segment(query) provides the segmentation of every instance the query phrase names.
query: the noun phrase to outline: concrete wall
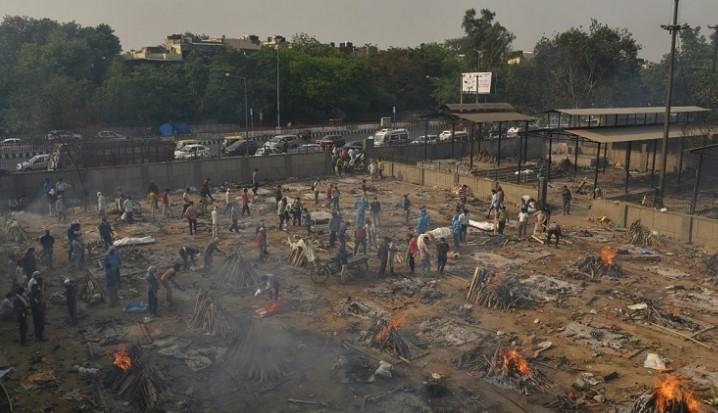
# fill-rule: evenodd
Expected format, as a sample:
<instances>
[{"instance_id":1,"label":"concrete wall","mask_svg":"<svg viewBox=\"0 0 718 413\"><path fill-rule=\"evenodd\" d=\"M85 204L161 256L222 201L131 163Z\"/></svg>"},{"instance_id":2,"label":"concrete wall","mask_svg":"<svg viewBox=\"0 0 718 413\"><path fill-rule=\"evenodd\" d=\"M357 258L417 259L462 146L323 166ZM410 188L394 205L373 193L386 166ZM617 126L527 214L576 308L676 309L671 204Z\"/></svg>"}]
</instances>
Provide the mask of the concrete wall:
<instances>
[{"instance_id":1,"label":"concrete wall","mask_svg":"<svg viewBox=\"0 0 718 413\"><path fill-rule=\"evenodd\" d=\"M130 165L117 167L90 168L82 172L86 187L91 194L97 191L114 192L118 187L131 192L144 192L150 182L154 182L161 188L177 189L187 186L197 186L208 176L214 183L221 183L225 181L237 183L250 183L253 169L258 168L260 181L270 181L294 178L306 178L331 174L329 153L308 153L304 154L281 155L262 157L250 157L179 161ZM41 194L43 180L47 177L54 182L61 178L75 186L70 194L80 195L79 177L74 170L62 170L0 175L0 196L4 195L16 197L23 195L33 197Z\"/></svg>"},{"instance_id":2,"label":"concrete wall","mask_svg":"<svg viewBox=\"0 0 718 413\"><path fill-rule=\"evenodd\" d=\"M627 227L636 220L640 219L643 226L678 241L690 243L701 246L714 248L718 247L718 220L702 217L692 216L684 214L668 212L661 212L655 209L621 201L609 200L593 200L591 204L591 213L596 217L606 216L619 226Z\"/></svg>"}]
</instances>

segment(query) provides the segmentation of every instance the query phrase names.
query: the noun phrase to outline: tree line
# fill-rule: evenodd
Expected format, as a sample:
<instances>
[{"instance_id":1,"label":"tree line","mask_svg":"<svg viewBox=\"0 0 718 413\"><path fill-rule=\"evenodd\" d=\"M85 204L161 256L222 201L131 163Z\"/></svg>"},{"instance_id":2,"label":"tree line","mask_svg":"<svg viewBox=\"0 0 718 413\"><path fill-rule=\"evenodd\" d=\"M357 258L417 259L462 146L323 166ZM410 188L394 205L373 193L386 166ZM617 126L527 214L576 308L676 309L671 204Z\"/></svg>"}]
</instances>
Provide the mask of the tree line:
<instances>
[{"instance_id":1,"label":"tree line","mask_svg":"<svg viewBox=\"0 0 718 413\"><path fill-rule=\"evenodd\" d=\"M59 128L83 128L101 124L156 126L165 121L205 122L244 122L244 77L247 81L249 106L254 110L254 126L274 126L276 103L277 53L279 59L282 123L325 123L328 119L363 120L391 114L394 106L398 111L425 110L459 100L459 73L479 69L494 72L494 89L487 101L506 101L531 114L558 107L663 105L667 72L667 56L655 64L637 57L641 47L626 29L613 28L594 20L588 27L577 27L537 40L532 59L511 66L513 33L497 21L493 11L467 9L461 23L464 37L410 47L381 50L369 45L356 54L327 45L306 34L295 35L284 48L246 53L226 48L211 51L191 51L183 63L131 63L121 58L121 43L109 25L90 26L8 15L0 23L0 123L0 133L20 133ZM676 64L674 104L694 104L718 109L718 77L713 66L715 34L712 39L697 26L681 32Z\"/></svg>"}]
</instances>

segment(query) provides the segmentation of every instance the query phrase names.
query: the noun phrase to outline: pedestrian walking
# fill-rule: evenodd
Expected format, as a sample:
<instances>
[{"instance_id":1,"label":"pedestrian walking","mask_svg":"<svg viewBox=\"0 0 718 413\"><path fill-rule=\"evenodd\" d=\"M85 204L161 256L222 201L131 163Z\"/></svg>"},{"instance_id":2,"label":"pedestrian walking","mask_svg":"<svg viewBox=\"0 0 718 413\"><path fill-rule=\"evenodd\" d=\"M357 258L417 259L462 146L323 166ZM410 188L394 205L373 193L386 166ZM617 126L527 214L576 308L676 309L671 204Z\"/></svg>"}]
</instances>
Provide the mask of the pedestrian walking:
<instances>
[{"instance_id":1,"label":"pedestrian walking","mask_svg":"<svg viewBox=\"0 0 718 413\"><path fill-rule=\"evenodd\" d=\"M124 210L123 215L125 219L128 224L132 224L134 221L134 202L130 196L127 196L127 197L123 203L123 208Z\"/></svg>"},{"instance_id":2,"label":"pedestrian walking","mask_svg":"<svg viewBox=\"0 0 718 413\"><path fill-rule=\"evenodd\" d=\"M106 198L101 192L97 192L97 207L98 217L101 219L106 218L107 216L106 210L107 206L106 201L107 203Z\"/></svg>"},{"instance_id":3,"label":"pedestrian walking","mask_svg":"<svg viewBox=\"0 0 718 413\"><path fill-rule=\"evenodd\" d=\"M182 260L183 264L183 269L188 270L191 268L190 265L195 266L197 265L195 258L199 253L198 249L188 246L182 246L179 251L179 255Z\"/></svg>"},{"instance_id":4,"label":"pedestrian walking","mask_svg":"<svg viewBox=\"0 0 718 413\"><path fill-rule=\"evenodd\" d=\"M42 247L42 251L41 255L43 263L47 266L48 270L52 268L53 258L53 251L55 239L51 235L49 230L45 230L45 232L43 236L38 239Z\"/></svg>"},{"instance_id":5,"label":"pedestrian walking","mask_svg":"<svg viewBox=\"0 0 718 413\"><path fill-rule=\"evenodd\" d=\"M306 227L307 235L311 235L312 231L313 220L312 220L310 211L306 208L304 208L304 213L303 211L304 217L304 226Z\"/></svg>"},{"instance_id":6,"label":"pedestrian walking","mask_svg":"<svg viewBox=\"0 0 718 413\"><path fill-rule=\"evenodd\" d=\"M572 194L569 188L565 185L563 187L561 196L562 196L563 215L570 215L571 204L572 198Z\"/></svg>"},{"instance_id":7,"label":"pedestrian walking","mask_svg":"<svg viewBox=\"0 0 718 413\"><path fill-rule=\"evenodd\" d=\"M230 210L230 218L232 223L230 227L229 228L229 232L239 232L239 224L240 213L239 206L235 203L233 203Z\"/></svg>"},{"instance_id":8,"label":"pedestrian walking","mask_svg":"<svg viewBox=\"0 0 718 413\"><path fill-rule=\"evenodd\" d=\"M499 204L498 199L497 191L494 189L492 189L491 192L490 202L490 206L486 216L486 219L490 219L492 211L493 211L495 215L497 213Z\"/></svg>"},{"instance_id":9,"label":"pedestrian walking","mask_svg":"<svg viewBox=\"0 0 718 413\"><path fill-rule=\"evenodd\" d=\"M430 273L431 269L431 262L430 239L427 234L418 234L417 241L419 256L421 260L421 264L422 272L426 274Z\"/></svg>"},{"instance_id":10,"label":"pedestrian walking","mask_svg":"<svg viewBox=\"0 0 718 413\"><path fill-rule=\"evenodd\" d=\"M72 265L74 269L79 269L83 265L85 260L85 250L84 243L81 236L76 236L73 240L71 244L71 259Z\"/></svg>"},{"instance_id":11,"label":"pedestrian walking","mask_svg":"<svg viewBox=\"0 0 718 413\"><path fill-rule=\"evenodd\" d=\"M77 311L77 298L78 290L77 286L75 282L69 278L66 278L63 283L65 288L65 294L69 320L70 325L74 326L78 324Z\"/></svg>"},{"instance_id":12,"label":"pedestrian walking","mask_svg":"<svg viewBox=\"0 0 718 413\"><path fill-rule=\"evenodd\" d=\"M170 194L170 190L168 187L163 193L161 198L162 214L165 217L170 217L171 215L171 210L170 212L171 205Z\"/></svg>"},{"instance_id":13,"label":"pedestrian walking","mask_svg":"<svg viewBox=\"0 0 718 413\"><path fill-rule=\"evenodd\" d=\"M381 224L381 204L377 197L374 197L374 198L370 204L370 209L372 220L377 227L382 225Z\"/></svg>"},{"instance_id":14,"label":"pedestrian walking","mask_svg":"<svg viewBox=\"0 0 718 413\"><path fill-rule=\"evenodd\" d=\"M45 330L46 306L40 281L32 284L29 294L30 307L33 320L34 334L36 341L45 341L44 328Z\"/></svg>"},{"instance_id":15,"label":"pedestrian walking","mask_svg":"<svg viewBox=\"0 0 718 413\"><path fill-rule=\"evenodd\" d=\"M160 277L160 281L166 292L166 301L169 307L174 307L173 294L173 288L176 287L179 289L181 289L176 282L176 276L180 269L180 264L176 263L163 273Z\"/></svg>"},{"instance_id":16,"label":"pedestrian walking","mask_svg":"<svg viewBox=\"0 0 718 413\"><path fill-rule=\"evenodd\" d=\"M64 197L61 195L57 195L56 200L55 207L55 211L58 221L58 223L62 223L66 222L66 208L64 202Z\"/></svg>"},{"instance_id":17,"label":"pedestrian walking","mask_svg":"<svg viewBox=\"0 0 718 413\"><path fill-rule=\"evenodd\" d=\"M378 278L384 278L389 257L389 248L390 250L389 242L389 238L385 237L378 249L377 253L377 257L380 261L380 265L378 274Z\"/></svg>"},{"instance_id":18,"label":"pedestrian walking","mask_svg":"<svg viewBox=\"0 0 718 413\"><path fill-rule=\"evenodd\" d=\"M320 180L317 176L314 181L312 185L312 189L314 194L314 200L315 206L320 204L319 203L320 184Z\"/></svg>"},{"instance_id":19,"label":"pedestrian walking","mask_svg":"<svg viewBox=\"0 0 718 413\"><path fill-rule=\"evenodd\" d=\"M302 203L300 199L296 198L292 203L291 210L292 221L292 225L301 227L302 213L304 208Z\"/></svg>"},{"instance_id":20,"label":"pedestrian walking","mask_svg":"<svg viewBox=\"0 0 718 413\"><path fill-rule=\"evenodd\" d=\"M443 274L446 264L448 260L449 245L444 238L440 238L439 242L437 244L437 268L439 273Z\"/></svg>"},{"instance_id":21,"label":"pedestrian walking","mask_svg":"<svg viewBox=\"0 0 718 413\"><path fill-rule=\"evenodd\" d=\"M105 255L104 259L105 277L110 299L110 305L115 306L119 304L119 297L118 293L120 285L121 258L116 252L115 248L111 247Z\"/></svg>"},{"instance_id":22,"label":"pedestrian walking","mask_svg":"<svg viewBox=\"0 0 718 413\"><path fill-rule=\"evenodd\" d=\"M103 218L101 223L98 226L98 231L101 239L104 245L105 250L108 250L113 244L113 235L112 237L113 232L112 228L110 224L105 217Z\"/></svg>"},{"instance_id":23,"label":"pedestrian walking","mask_svg":"<svg viewBox=\"0 0 718 413\"><path fill-rule=\"evenodd\" d=\"M451 226L454 245L455 250L459 250L460 246L461 232L461 221L459 215L455 214L452 218L452 226ZM438 244L437 247L438 249Z\"/></svg>"},{"instance_id":24,"label":"pedestrian walking","mask_svg":"<svg viewBox=\"0 0 718 413\"><path fill-rule=\"evenodd\" d=\"M496 226L498 234L502 236L504 235L504 231L507 223L508 221L508 214L505 207L501 206L496 216L497 226Z\"/></svg>"},{"instance_id":25,"label":"pedestrian walking","mask_svg":"<svg viewBox=\"0 0 718 413\"><path fill-rule=\"evenodd\" d=\"M247 188L244 188L241 196L242 198L242 205L241 216L243 217L246 211L247 216L251 216L251 213L249 205L250 205L250 199Z\"/></svg>"},{"instance_id":26,"label":"pedestrian walking","mask_svg":"<svg viewBox=\"0 0 718 413\"><path fill-rule=\"evenodd\" d=\"M417 222L416 232L419 234L422 234L429 230L431 223L431 219L430 215L427 210L423 205L420 209L420 213Z\"/></svg>"},{"instance_id":27,"label":"pedestrian walking","mask_svg":"<svg viewBox=\"0 0 718 413\"><path fill-rule=\"evenodd\" d=\"M464 207L459 215L460 227L461 228L460 235L461 233L460 240L462 242L466 242L468 230L469 222L469 211L466 209Z\"/></svg>"},{"instance_id":28,"label":"pedestrian walking","mask_svg":"<svg viewBox=\"0 0 718 413\"><path fill-rule=\"evenodd\" d=\"M408 265L410 270L410 274L414 275L415 271L415 258L419 255L418 240L417 235L410 234L408 238L407 247L407 251L406 256Z\"/></svg>"},{"instance_id":29,"label":"pedestrian walking","mask_svg":"<svg viewBox=\"0 0 718 413\"><path fill-rule=\"evenodd\" d=\"M13 309L18 322L20 343L23 346L27 345L27 334L28 326L27 321L29 304L24 295L25 290L24 287L18 287L13 298Z\"/></svg>"},{"instance_id":30,"label":"pedestrian walking","mask_svg":"<svg viewBox=\"0 0 718 413\"><path fill-rule=\"evenodd\" d=\"M225 215L229 213L232 205L231 194L230 188L228 187L225 192L225 208L223 212Z\"/></svg>"},{"instance_id":31,"label":"pedestrian walking","mask_svg":"<svg viewBox=\"0 0 718 413\"><path fill-rule=\"evenodd\" d=\"M189 231L190 235L196 234L197 230L197 226L198 212L194 206L193 201L190 201L189 205L186 209L183 214L186 219L187 219L189 227Z\"/></svg>"},{"instance_id":32,"label":"pedestrian walking","mask_svg":"<svg viewBox=\"0 0 718 413\"><path fill-rule=\"evenodd\" d=\"M329 248L334 247L338 232L340 228L341 224L341 218L337 212L333 212L329 222Z\"/></svg>"},{"instance_id":33,"label":"pedestrian walking","mask_svg":"<svg viewBox=\"0 0 718 413\"><path fill-rule=\"evenodd\" d=\"M527 208L522 208L518 215L518 235L519 239L524 239L527 235L527 231L529 216Z\"/></svg>"},{"instance_id":34,"label":"pedestrian walking","mask_svg":"<svg viewBox=\"0 0 718 413\"><path fill-rule=\"evenodd\" d=\"M258 249L258 260L263 261L268 253L267 248L266 229L263 222L260 222L260 226L257 229L255 237L255 241Z\"/></svg>"},{"instance_id":35,"label":"pedestrian walking","mask_svg":"<svg viewBox=\"0 0 718 413\"><path fill-rule=\"evenodd\" d=\"M204 273L211 273L213 269L213 257L216 252L223 256L227 256L224 252L219 249L220 240L217 238L213 238L210 242L205 249L203 258L204 260Z\"/></svg>"},{"instance_id":36,"label":"pedestrian walking","mask_svg":"<svg viewBox=\"0 0 718 413\"><path fill-rule=\"evenodd\" d=\"M214 206L211 212L212 237L214 238L218 238L219 234L219 221L218 223L219 218L217 208L217 206Z\"/></svg>"},{"instance_id":37,"label":"pedestrian walking","mask_svg":"<svg viewBox=\"0 0 718 413\"><path fill-rule=\"evenodd\" d=\"M555 247L558 247L559 241L562 234L561 233L561 228L559 224L557 222L553 221L548 227L547 232L547 236L546 245L550 245L552 237L556 236L555 237L556 239L555 243Z\"/></svg>"},{"instance_id":38,"label":"pedestrian walking","mask_svg":"<svg viewBox=\"0 0 718 413\"><path fill-rule=\"evenodd\" d=\"M366 230L362 225L361 227L357 226L354 232L355 239L354 248L354 255L357 255L357 252L361 249L363 251L363 255L367 255L367 249Z\"/></svg>"},{"instance_id":39,"label":"pedestrian walking","mask_svg":"<svg viewBox=\"0 0 718 413\"><path fill-rule=\"evenodd\" d=\"M188 186L183 193L182 197L183 203L182 215L185 216L185 213L188 208L192 205L193 205L193 202L191 194L191 190Z\"/></svg>"},{"instance_id":40,"label":"pedestrian walking","mask_svg":"<svg viewBox=\"0 0 718 413\"><path fill-rule=\"evenodd\" d=\"M255 168L252 173L252 190L254 195L256 196L259 185L258 175L259 171L258 168Z\"/></svg>"},{"instance_id":41,"label":"pedestrian walking","mask_svg":"<svg viewBox=\"0 0 718 413\"><path fill-rule=\"evenodd\" d=\"M405 221L407 224L409 223L410 215L411 202L409 198L409 194L405 194L403 195L402 204L402 208L404 212L405 217Z\"/></svg>"}]
</instances>

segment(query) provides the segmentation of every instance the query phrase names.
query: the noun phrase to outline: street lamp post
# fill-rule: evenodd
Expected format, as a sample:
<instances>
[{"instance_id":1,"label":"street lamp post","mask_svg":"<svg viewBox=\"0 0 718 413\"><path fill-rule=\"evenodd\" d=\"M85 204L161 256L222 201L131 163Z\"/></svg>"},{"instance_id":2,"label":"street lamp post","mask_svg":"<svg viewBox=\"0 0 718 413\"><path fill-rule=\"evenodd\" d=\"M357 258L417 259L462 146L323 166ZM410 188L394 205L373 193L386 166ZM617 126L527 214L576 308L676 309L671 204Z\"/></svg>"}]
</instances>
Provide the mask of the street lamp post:
<instances>
[{"instance_id":1,"label":"street lamp post","mask_svg":"<svg viewBox=\"0 0 718 413\"><path fill-rule=\"evenodd\" d=\"M675 58L675 54L677 33L686 27L677 24L679 3L679 0L675 0L674 5L674 9L672 25L667 26L665 25L660 26L671 33L671 44L668 73L668 83L666 91L665 112L662 152L662 161L659 185L655 192L654 206L663 207L663 200L665 193L667 166L668 144L670 132L671 108Z\"/></svg>"},{"instance_id":2,"label":"street lamp post","mask_svg":"<svg viewBox=\"0 0 718 413\"><path fill-rule=\"evenodd\" d=\"M279 67L280 69L279 62L279 46L277 43L276 50L276 98L277 120L277 128L279 129L281 128L280 93L280 78Z\"/></svg>"},{"instance_id":3,"label":"street lamp post","mask_svg":"<svg viewBox=\"0 0 718 413\"><path fill-rule=\"evenodd\" d=\"M245 129L245 137L249 139L249 118L248 95L248 91L247 78L243 76L234 76L243 81L244 89L244 115L245 121L244 125ZM224 73L226 78L232 77L231 73Z\"/></svg>"}]
</instances>

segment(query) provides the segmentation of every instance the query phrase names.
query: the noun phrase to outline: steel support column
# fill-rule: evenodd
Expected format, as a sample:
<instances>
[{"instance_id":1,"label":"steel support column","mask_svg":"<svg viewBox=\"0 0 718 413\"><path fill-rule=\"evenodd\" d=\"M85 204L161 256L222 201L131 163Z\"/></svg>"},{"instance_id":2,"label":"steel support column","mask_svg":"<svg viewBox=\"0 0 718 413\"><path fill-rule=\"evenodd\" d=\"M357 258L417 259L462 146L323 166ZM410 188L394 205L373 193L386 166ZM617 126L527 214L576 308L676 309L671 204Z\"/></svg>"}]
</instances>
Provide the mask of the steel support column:
<instances>
[{"instance_id":1,"label":"steel support column","mask_svg":"<svg viewBox=\"0 0 718 413\"><path fill-rule=\"evenodd\" d=\"M681 137L683 138L680 138L680 147L679 162L677 179L677 183L680 184L682 176L682 173L683 159L685 147L685 138Z\"/></svg>"},{"instance_id":2,"label":"steel support column","mask_svg":"<svg viewBox=\"0 0 718 413\"><path fill-rule=\"evenodd\" d=\"M630 163L632 148L632 142L630 141L629 140L625 156L625 171L624 192L628 193L629 182L630 170Z\"/></svg>"},{"instance_id":3,"label":"steel support column","mask_svg":"<svg viewBox=\"0 0 718 413\"><path fill-rule=\"evenodd\" d=\"M595 168L594 181L592 199L596 199L596 190L598 186L598 179L599 171L600 157L601 143L597 143L596 155L595 164L596 162Z\"/></svg>"},{"instance_id":4,"label":"steel support column","mask_svg":"<svg viewBox=\"0 0 718 413\"><path fill-rule=\"evenodd\" d=\"M576 138L574 156L574 178L578 177L577 176L578 162L579 140L579 137L577 136Z\"/></svg>"},{"instance_id":5,"label":"steel support column","mask_svg":"<svg viewBox=\"0 0 718 413\"><path fill-rule=\"evenodd\" d=\"M547 176L547 183L550 183L551 179L552 159L552 145L553 139L551 134L549 138L548 161L547 170L546 178Z\"/></svg>"},{"instance_id":6,"label":"steel support column","mask_svg":"<svg viewBox=\"0 0 718 413\"><path fill-rule=\"evenodd\" d=\"M471 131L469 139L470 139L470 170L473 169L474 151L475 128L475 123L471 123Z\"/></svg>"},{"instance_id":7,"label":"steel support column","mask_svg":"<svg viewBox=\"0 0 718 413\"><path fill-rule=\"evenodd\" d=\"M657 141L655 138L653 141L653 154L652 158L651 177L651 186L655 186L655 167L656 163L657 145Z\"/></svg>"},{"instance_id":8,"label":"steel support column","mask_svg":"<svg viewBox=\"0 0 718 413\"><path fill-rule=\"evenodd\" d=\"M690 207L690 213L691 215L695 214L695 211L697 207L697 200L699 189L702 172L703 160L704 157L702 151L699 155L699 160L696 172L696 180L694 186L691 204Z\"/></svg>"}]
</instances>

